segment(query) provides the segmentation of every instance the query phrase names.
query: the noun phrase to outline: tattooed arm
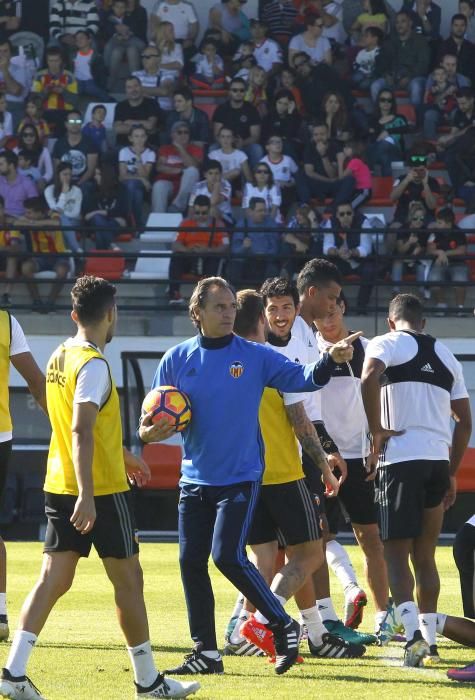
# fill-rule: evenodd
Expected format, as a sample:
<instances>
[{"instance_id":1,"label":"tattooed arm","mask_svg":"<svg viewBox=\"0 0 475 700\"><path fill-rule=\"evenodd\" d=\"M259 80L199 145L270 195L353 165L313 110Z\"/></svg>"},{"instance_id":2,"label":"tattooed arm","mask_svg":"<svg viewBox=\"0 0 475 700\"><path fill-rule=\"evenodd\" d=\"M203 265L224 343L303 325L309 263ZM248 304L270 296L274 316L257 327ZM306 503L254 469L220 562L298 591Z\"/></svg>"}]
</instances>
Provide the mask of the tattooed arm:
<instances>
[{"instance_id":1,"label":"tattooed arm","mask_svg":"<svg viewBox=\"0 0 475 700\"><path fill-rule=\"evenodd\" d=\"M328 495L337 496L340 484L339 480L334 476L328 464L326 455L322 447L315 428L306 413L303 402L300 402L285 406L288 418L303 449L320 471L327 486Z\"/></svg>"}]
</instances>

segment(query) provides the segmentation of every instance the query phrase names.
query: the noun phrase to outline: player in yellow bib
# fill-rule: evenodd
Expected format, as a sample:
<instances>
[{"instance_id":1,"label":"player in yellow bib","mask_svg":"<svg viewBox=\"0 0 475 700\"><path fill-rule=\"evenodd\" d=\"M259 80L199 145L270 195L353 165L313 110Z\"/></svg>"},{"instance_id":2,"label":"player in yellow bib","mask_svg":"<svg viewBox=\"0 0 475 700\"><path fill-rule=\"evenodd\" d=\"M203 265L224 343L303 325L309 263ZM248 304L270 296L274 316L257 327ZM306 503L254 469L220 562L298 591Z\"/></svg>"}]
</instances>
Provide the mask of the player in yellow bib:
<instances>
[{"instance_id":1,"label":"player in yellow bib","mask_svg":"<svg viewBox=\"0 0 475 700\"><path fill-rule=\"evenodd\" d=\"M44 697L26 676L27 662L39 634L56 602L71 586L80 557L87 557L93 544L114 587L117 612L134 670L136 698L185 697L200 688L198 683L182 683L168 679L158 673L153 660L143 593L143 577L134 530L134 520L127 477L142 486L150 475L148 467L123 449L119 399L104 352L105 345L113 338L117 315L114 286L103 279L86 276L77 281L71 292L73 304L72 318L77 326L77 334L60 345L48 362L46 380L47 405L52 429L45 484L45 508L48 521L45 542L42 572L36 585L24 603L8 659L0 680L0 695L13 699L40 700ZM104 688L104 697L114 694L114 688Z\"/></svg>"},{"instance_id":2,"label":"player in yellow bib","mask_svg":"<svg viewBox=\"0 0 475 700\"><path fill-rule=\"evenodd\" d=\"M33 358L21 327L17 320L6 310L0 309L0 500L6 483L8 467L12 448L12 423L9 406L9 386L10 362L26 381L31 393L46 413L45 380L44 376ZM9 633L6 600L6 578L7 566L6 549L3 541L0 537L0 640L7 640Z\"/></svg>"}]
</instances>

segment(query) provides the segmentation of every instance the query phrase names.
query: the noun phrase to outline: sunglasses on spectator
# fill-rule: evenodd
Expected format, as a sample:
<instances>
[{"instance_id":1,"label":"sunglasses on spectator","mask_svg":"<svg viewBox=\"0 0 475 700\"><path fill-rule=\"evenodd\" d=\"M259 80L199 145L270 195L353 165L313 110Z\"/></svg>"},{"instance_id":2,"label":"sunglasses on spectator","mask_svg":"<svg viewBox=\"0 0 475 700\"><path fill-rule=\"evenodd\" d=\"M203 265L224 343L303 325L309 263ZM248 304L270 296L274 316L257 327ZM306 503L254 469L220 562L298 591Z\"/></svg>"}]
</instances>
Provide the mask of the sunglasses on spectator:
<instances>
[{"instance_id":1,"label":"sunglasses on spectator","mask_svg":"<svg viewBox=\"0 0 475 700\"><path fill-rule=\"evenodd\" d=\"M258 169L254 172L256 172L256 174L264 174L268 175L269 174L269 170L265 169Z\"/></svg>"},{"instance_id":2,"label":"sunglasses on spectator","mask_svg":"<svg viewBox=\"0 0 475 700\"><path fill-rule=\"evenodd\" d=\"M425 217L423 216L414 216L410 218L412 219L410 220L415 221L424 221Z\"/></svg>"},{"instance_id":3,"label":"sunglasses on spectator","mask_svg":"<svg viewBox=\"0 0 475 700\"><path fill-rule=\"evenodd\" d=\"M245 89L243 88L231 88L231 90L230 91L234 93L244 93L245 91Z\"/></svg>"},{"instance_id":4,"label":"sunglasses on spectator","mask_svg":"<svg viewBox=\"0 0 475 700\"><path fill-rule=\"evenodd\" d=\"M72 118L74 119L69 119L67 120L68 124L82 124L82 119L76 119Z\"/></svg>"},{"instance_id":5,"label":"sunglasses on spectator","mask_svg":"<svg viewBox=\"0 0 475 700\"><path fill-rule=\"evenodd\" d=\"M412 156L410 159L410 163L413 165L426 165L427 161L427 157L425 156Z\"/></svg>"},{"instance_id":6,"label":"sunglasses on spectator","mask_svg":"<svg viewBox=\"0 0 475 700\"><path fill-rule=\"evenodd\" d=\"M23 135L24 138L29 137L34 138L35 136L36 135L32 132L24 132Z\"/></svg>"},{"instance_id":7,"label":"sunglasses on spectator","mask_svg":"<svg viewBox=\"0 0 475 700\"><path fill-rule=\"evenodd\" d=\"M154 57L159 57L159 55L157 54L143 54L140 56L144 59L146 59Z\"/></svg>"},{"instance_id":8,"label":"sunglasses on spectator","mask_svg":"<svg viewBox=\"0 0 475 700\"><path fill-rule=\"evenodd\" d=\"M379 100L379 102L387 103L391 103L393 100L393 98L391 97L381 97Z\"/></svg>"},{"instance_id":9,"label":"sunglasses on spectator","mask_svg":"<svg viewBox=\"0 0 475 700\"><path fill-rule=\"evenodd\" d=\"M294 63L295 70L296 69L298 69L303 66L308 64L308 61L305 60L298 63L299 64Z\"/></svg>"},{"instance_id":10,"label":"sunglasses on spectator","mask_svg":"<svg viewBox=\"0 0 475 700\"><path fill-rule=\"evenodd\" d=\"M188 134L191 132L187 129L176 129L174 133L181 134Z\"/></svg>"},{"instance_id":11,"label":"sunglasses on spectator","mask_svg":"<svg viewBox=\"0 0 475 700\"><path fill-rule=\"evenodd\" d=\"M351 210L349 211L342 211L338 212L338 216L344 217L348 217L353 215L353 211Z\"/></svg>"}]
</instances>

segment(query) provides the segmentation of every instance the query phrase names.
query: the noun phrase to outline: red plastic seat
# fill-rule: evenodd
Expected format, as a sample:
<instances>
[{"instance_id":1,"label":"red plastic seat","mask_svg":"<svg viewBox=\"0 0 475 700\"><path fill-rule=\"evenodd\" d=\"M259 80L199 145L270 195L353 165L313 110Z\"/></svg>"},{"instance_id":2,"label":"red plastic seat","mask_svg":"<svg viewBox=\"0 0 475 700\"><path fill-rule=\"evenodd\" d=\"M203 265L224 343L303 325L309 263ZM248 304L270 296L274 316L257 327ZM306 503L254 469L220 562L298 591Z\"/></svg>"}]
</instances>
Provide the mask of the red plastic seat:
<instances>
[{"instance_id":1,"label":"red plastic seat","mask_svg":"<svg viewBox=\"0 0 475 700\"><path fill-rule=\"evenodd\" d=\"M457 478L457 492L475 492L475 448L468 447L466 450L456 476Z\"/></svg>"},{"instance_id":2,"label":"red plastic seat","mask_svg":"<svg viewBox=\"0 0 475 700\"><path fill-rule=\"evenodd\" d=\"M177 488L180 477L182 454L180 446L157 443L144 445L142 457L151 469L151 480L142 488L153 490L168 490Z\"/></svg>"},{"instance_id":3,"label":"red plastic seat","mask_svg":"<svg viewBox=\"0 0 475 700\"><path fill-rule=\"evenodd\" d=\"M125 268L125 259L120 251L102 250L97 250L98 253L107 253L107 257L94 257L88 256L85 263L84 274L97 276L112 281L119 280L123 275Z\"/></svg>"},{"instance_id":4,"label":"red plastic seat","mask_svg":"<svg viewBox=\"0 0 475 700\"><path fill-rule=\"evenodd\" d=\"M206 113L210 121L212 120L215 111L217 106L217 104L213 103L199 103L198 107L196 108Z\"/></svg>"},{"instance_id":5,"label":"red plastic seat","mask_svg":"<svg viewBox=\"0 0 475 700\"><path fill-rule=\"evenodd\" d=\"M366 206L385 206L383 207L393 206L393 203L390 198L390 194L393 188L393 179L391 176L377 177L378 176L372 178L372 195L370 200L366 204Z\"/></svg>"},{"instance_id":6,"label":"red plastic seat","mask_svg":"<svg viewBox=\"0 0 475 700\"><path fill-rule=\"evenodd\" d=\"M411 102L406 104L397 104L397 113L400 115L405 117L410 125L415 125L417 120L415 109Z\"/></svg>"}]
</instances>

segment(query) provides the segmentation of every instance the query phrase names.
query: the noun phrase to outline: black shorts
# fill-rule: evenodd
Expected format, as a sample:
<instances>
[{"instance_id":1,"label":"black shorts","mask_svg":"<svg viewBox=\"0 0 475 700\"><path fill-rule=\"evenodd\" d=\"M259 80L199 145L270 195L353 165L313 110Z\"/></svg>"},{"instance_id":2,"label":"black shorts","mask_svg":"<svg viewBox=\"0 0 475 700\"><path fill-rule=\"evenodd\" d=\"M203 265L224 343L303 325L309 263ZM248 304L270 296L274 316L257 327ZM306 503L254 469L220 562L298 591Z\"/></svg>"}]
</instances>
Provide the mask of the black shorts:
<instances>
[{"instance_id":1,"label":"black shorts","mask_svg":"<svg viewBox=\"0 0 475 700\"><path fill-rule=\"evenodd\" d=\"M475 526L466 523L457 533L453 547L453 554L459 573L464 613L465 617L475 619Z\"/></svg>"},{"instance_id":2,"label":"black shorts","mask_svg":"<svg viewBox=\"0 0 475 700\"><path fill-rule=\"evenodd\" d=\"M328 532L337 535L345 520L345 514L342 508L342 505L338 497L324 497L324 515L326 518L328 528Z\"/></svg>"},{"instance_id":3,"label":"black shorts","mask_svg":"<svg viewBox=\"0 0 475 700\"><path fill-rule=\"evenodd\" d=\"M2 497L8 473L8 469L9 465L12 448L12 440L8 440L0 443L0 500Z\"/></svg>"},{"instance_id":4,"label":"black shorts","mask_svg":"<svg viewBox=\"0 0 475 700\"><path fill-rule=\"evenodd\" d=\"M443 460L412 460L378 467L376 478L376 497L379 508L378 516L382 540L416 538L421 534L424 514L424 509L439 506L450 485L448 462Z\"/></svg>"},{"instance_id":5,"label":"black shorts","mask_svg":"<svg viewBox=\"0 0 475 700\"><path fill-rule=\"evenodd\" d=\"M363 459L346 459L348 474L339 491L338 497L343 505L345 510L348 514L351 523L360 524L375 524L378 522L374 481L365 481L368 475L365 468Z\"/></svg>"},{"instance_id":6,"label":"black shorts","mask_svg":"<svg viewBox=\"0 0 475 700\"><path fill-rule=\"evenodd\" d=\"M45 493L45 511L48 520L45 539L44 552L74 551L83 557L87 557L93 544L100 558L110 557L120 559L128 558L138 553L139 548L135 535L135 523L131 501L132 495L129 491L120 493L95 497L95 502L97 517L91 532L85 535L78 532L70 521L77 497L75 496Z\"/></svg>"},{"instance_id":7,"label":"black shorts","mask_svg":"<svg viewBox=\"0 0 475 700\"><path fill-rule=\"evenodd\" d=\"M295 545L319 539L320 535L317 510L315 500L309 490L304 479L282 484L262 486L254 514L248 541L250 545L261 544L278 540L285 541L286 545Z\"/></svg>"}]
</instances>

